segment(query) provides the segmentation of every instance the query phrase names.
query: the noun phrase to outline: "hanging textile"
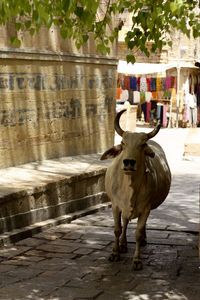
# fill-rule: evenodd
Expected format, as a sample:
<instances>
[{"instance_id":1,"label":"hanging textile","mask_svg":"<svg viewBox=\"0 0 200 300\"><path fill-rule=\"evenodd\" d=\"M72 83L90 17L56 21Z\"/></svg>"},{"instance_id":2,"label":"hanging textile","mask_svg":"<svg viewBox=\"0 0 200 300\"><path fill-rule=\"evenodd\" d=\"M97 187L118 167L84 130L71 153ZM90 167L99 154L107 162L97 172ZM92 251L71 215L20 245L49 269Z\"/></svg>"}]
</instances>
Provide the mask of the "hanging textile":
<instances>
[{"instance_id":1,"label":"hanging textile","mask_svg":"<svg viewBox=\"0 0 200 300\"><path fill-rule=\"evenodd\" d=\"M147 118L147 114L146 116L147 110L147 105L146 107L147 103L145 102L144 101L141 105L142 111L144 115L145 122L147 122L147 119L146 121Z\"/></svg>"},{"instance_id":2,"label":"hanging textile","mask_svg":"<svg viewBox=\"0 0 200 300\"><path fill-rule=\"evenodd\" d=\"M171 77L167 76L169 77L166 77L166 89L172 88L171 87Z\"/></svg>"},{"instance_id":3,"label":"hanging textile","mask_svg":"<svg viewBox=\"0 0 200 300\"><path fill-rule=\"evenodd\" d=\"M125 90L129 90L130 88L130 77L129 76L125 76L124 79L123 89Z\"/></svg>"},{"instance_id":4,"label":"hanging textile","mask_svg":"<svg viewBox=\"0 0 200 300\"><path fill-rule=\"evenodd\" d=\"M151 78L150 87L151 92L152 91L156 91L156 78Z\"/></svg>"},{"instance_id":5,"label":"hanging textile","mask_svg":"<svg viewBox=\"0 0 200 300\"><path fill-rule=\"evenodd\" d=\"M157 91L152 91L152 99L157 101L158 97L158 95Z\"/></svg>"},{"instance_id":6,"label":"hanging textile","mask_svg":"<svg viewBox=\"0 0 200 300\"><path fill-rule=\"evenodd\" d=\"M133 92L134 91L130 90L127 92L129 93L129 97L128 100L131 105L133 105Z\"/></svg>"},{"instance_id":7,"label":"hanging textile","mask_svg":"<svg viewBox=\"0 0 200 300\"><path fill-rule=\"evenodd\" d=\"M146 102L146 122L150 122L150 116L151 106L151 102Z\"/></svg>"},{"instance_id":8,"label":"hanging textile","mask_svg":"<svg viewBox=\"0 0 200 300\"><path fill-rule=\"evenodd\" d=\"M157 99L158 101L162 101L164 98L164 91L158 91L157 94Z\"/></svg>"},{"instance_id":9,"label":"hanging textile","mask_svg":"<svg viewBox=\"0 0 200 300\"><path fill-rule=\"evenodd\" d=\"M134 91L138 90L137 89L137 78L132 76L130 78L130 89Z\"/></svg>"},{"instance_id":10,"label":"hanging textile","mask_svg":"<svg viewBox=\"0 0 200 300\"><path fill-rule=\"evenodd\" d=\"M161 89L163 92L166 88L166 78L162 78L161 81Z\"/></svg>"},{"instance_id":11,"label":"hanging textile","mask_svg":"<svg viewBox=\"0 0 200 300\"><path fill-rule=\"evenodd\" d=\"M150 102L152 99L152 93L150 92L145 92L145 96L146 102Z\"/></svg>"},{"instance_id":12,"label":"hanging textile","mask_svg":"<svg viewBox=\"0 0 200 300\"><path fill-rule=\"evenodd\" d=\"M123 90L119 87L117 89L117 98L119 101L120 97L120 96Z\"/></svg>"},{"instance_id":13,"label":"hanging textile","mask_svg":"<svg viewBox=\"0 0 200 300\"><path fill-rule=\"evenodd\" d=\"M167 106L165 105L163 105L163 127L167 127Z\"/></svg>"},{"instance_id":14,"label":"hanging textile","mask_svg":"<svg viewBox=\"0 0 200 300\"><path fill-rule=\"evenodd\" d=\"M147 90L147 85L146 78L142 77L140 79L140 91L142 92L146 92Z\"/></svg>"},{"instance_id":15,"label":"hanging textile","mask_svg":"<svg viewBox=\"0 0 200 300\"><path fill-rule=\"evenodd\" d=\"M140 79L142 78L138 77L137 80L137 91L140 91Z\"/></svg>"},{"instance_id":16,"label":"hanging textile","mask_svg":"<svg viewBox=\"0 0 200 300\"><path fill-rule=\"evenodd\" d=\"M123 90L121 94L120 95L120 102L124 102L123 103L128 100L129 96L128 90Z\"/></svg>"},{"instance_id":17,"label":"hanging textile","mask_svg":"<svg viewBox=\"0 0 200 300\"><path fill-rule=\"evenodd\" d=\"M150 87L151 79L150 78L146 78L147 84L147 91L151 91Z\"/></svg>"},{"instance_id":18,"label":"hanging textile","mask_svg":"<svg viewBox=\"0 0 200 300\"><path fill-rule=\"evenodd\" d=\"M159 76L156 80L156 89L157 91L161 91L161 79Z\"/></svg>"},{"instance_id":19,"label":"hanging textile","mask_svg":"<svg viewBox=\"0 0 200 300\"><path fill-rule=\"evenodd\" d=\"M133 94L133 103L136 104L140 103L140 92L136 91L134 91Z\"/></svg>"}]
</instances>

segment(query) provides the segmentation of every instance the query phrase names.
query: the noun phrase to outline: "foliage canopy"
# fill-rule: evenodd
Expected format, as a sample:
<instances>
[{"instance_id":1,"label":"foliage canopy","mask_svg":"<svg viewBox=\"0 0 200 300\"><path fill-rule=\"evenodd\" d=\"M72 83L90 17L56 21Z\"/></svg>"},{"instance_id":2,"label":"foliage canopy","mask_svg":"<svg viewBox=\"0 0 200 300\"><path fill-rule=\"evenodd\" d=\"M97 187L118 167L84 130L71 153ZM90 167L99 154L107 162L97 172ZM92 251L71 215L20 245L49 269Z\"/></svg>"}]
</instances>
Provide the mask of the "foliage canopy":
<instances>
[{"instance_id":1,"label":"foliage canopy","mask_svg":"<svg viewBox=\"0 0 200 300\"><path fill-rule=\"evenodd\" d=\"M132 28L127 32L125 40L128 49L133 49L138 48L148 56L150 55L149 50L147 47L147 42L151 41L151 52L160 51L167 44L171 46L171 41L169 37L171 30L179 30L188 36L193 35L194 39L200 36L200 27L199 0L149 0L84 0L0 0L0 24L4 25L11 21L15 23L16 32L29 31L32 36L43 26L45 26L49 29L53 25L59 28L62 38L74 39L77 47L80 48L88 39L91 32L96 40L98 51L104 54L108 54L110 50L110 45L117 37L122 25L120 18L125 10L132 14ZM10 38L12 43L20 46L20 39L18 34ZM134 62L134 55L128 55L126 60ZM114 27L110 26L114 19L116 22ZM107 29L112 27L112 31Z\"/></svg>"}]
</instances>

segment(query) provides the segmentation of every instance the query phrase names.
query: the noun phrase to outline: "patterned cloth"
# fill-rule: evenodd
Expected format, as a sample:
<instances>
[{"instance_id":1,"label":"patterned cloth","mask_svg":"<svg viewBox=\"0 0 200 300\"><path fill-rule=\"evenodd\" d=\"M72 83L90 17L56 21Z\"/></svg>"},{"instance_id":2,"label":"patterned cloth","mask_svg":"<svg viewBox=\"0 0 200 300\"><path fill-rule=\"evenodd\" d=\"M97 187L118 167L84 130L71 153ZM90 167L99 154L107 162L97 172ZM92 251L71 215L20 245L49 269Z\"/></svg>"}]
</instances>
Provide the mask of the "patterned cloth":
<instances>
[{"instance_id":1,"label":"patterned cloth","mask_svg":"<svg viewBox=\"0 0 200 300\"><path fill-rule=\"evenodd\" d=\"M161 89L163 92L166 88L166 78L162 78L161 83Z\"/></svg>"},{"instance_id":2,"label":"patterned cloth","mask_svg":"<svg viewBox=\"0 0 200 300\"><path fill-rule=\"evenodd\" d=\"M156 89L157 91L161 91L161 82L162 78L157 78L156 81Z\"/></svg>"},{"instance_id":3,"label":"patterned cloth","mask_svg":"<svg viewBox=\"0 0 200 300\"><path fill-rule=\"evenodd\" d=\"M171 77L166 77L166 89L172 88L171 87Z\"/></svg>"},{"instance_id":4,"label":"patterned cloth","mask_svg":"<svg viewBox=\"0 0 200 300\"><path fill-rule=\"evenodd\" d=\"M156 91L156 78L151 78L150 87L151 92L152 91Z\"/></svg>"},{"instance_id":5,"label":"patterned cloth","mask_svg":"<svg viewBox=\"0 0 200 300\"><path fill-rule=\"evenodd\" d=\"M147 90L147 82L145 77L141 77L140 80L140 91L142 92L146 92Z\"/></svg>"}]
</instances>

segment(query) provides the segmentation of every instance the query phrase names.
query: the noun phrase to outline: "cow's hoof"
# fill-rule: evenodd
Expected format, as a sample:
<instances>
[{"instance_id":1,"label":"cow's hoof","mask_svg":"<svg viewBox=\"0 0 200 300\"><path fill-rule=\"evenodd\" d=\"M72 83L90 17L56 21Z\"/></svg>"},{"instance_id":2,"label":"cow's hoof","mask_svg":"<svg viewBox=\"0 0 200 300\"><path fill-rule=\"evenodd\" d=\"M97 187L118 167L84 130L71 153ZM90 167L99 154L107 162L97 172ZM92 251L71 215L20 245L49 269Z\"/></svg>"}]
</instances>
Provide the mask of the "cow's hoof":
<instances>
[{"instance_id":1,"label":"cow's hoof","mask_svg":"<svg viewBox=\"0 0 200 300\"><path fill-rule=\"evenodd\" d=\"M120 249L119 247L120 250L120 253L127 253L128 251L127 245L122 245L124 244L120 245Z\"/></svg>"},{"instance_id":2,"label":"cow's hoof","mask_svg":"<svg viewBox=\"0 0 200 300\"><path fill-rule=\"evenodd\" d=\"M134 260L132 263L132 268L130 269L137 271L142 270L143 267L142 262L141 260Z\"/></svg>"},{"instance_id":3,"label":"cow's hoof","mask_svg":"<svg viewBox=\"0 0 200 300\"><path fill-rule=\"evenodd\" d=\"M116 262L120 260L120 255L117 253L112 253L109 257L108 261L109 260L111 262Z\"/></svg>"},{"instance_id":4,"label":"cow's hoof","mask_svg":"<svg viewBox=\"0 0 200 300\"><path fill-rule=\"evenodd\" d=\"M144 238L141 242L140 246L143 247L145 247L147 244L147 240L145 239Z\"/></svg>"}]
</instances>

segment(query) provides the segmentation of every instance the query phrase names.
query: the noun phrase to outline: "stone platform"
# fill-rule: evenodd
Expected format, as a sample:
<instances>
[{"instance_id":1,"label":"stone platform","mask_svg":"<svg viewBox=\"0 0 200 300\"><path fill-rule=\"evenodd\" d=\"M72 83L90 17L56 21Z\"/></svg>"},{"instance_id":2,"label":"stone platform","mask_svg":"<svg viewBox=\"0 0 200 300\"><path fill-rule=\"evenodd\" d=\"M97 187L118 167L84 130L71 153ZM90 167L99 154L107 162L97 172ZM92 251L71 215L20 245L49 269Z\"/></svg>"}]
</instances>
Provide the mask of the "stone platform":
<instances>
[{"instance_id":1,"label":"stone platform","mask_svg":"<svg viewBox=\"0 0 200 300\"><path fill-rule=\"evenodd\" d=\"M66 222L68 218L73 219L76 213L88 208L95 210L95 206L107 202L107 197L104 190L104 177L108 161L100 161L100 154L93 154L89 155L84 155L68 157L64 157L59 159L47 160L40 162L35 162L5 169L0 169L0 240L6 241L8 236L11 240L19 239L19 235L25 232L38 232L40 227L48 227L51 223L56 224Z\"/></svg>"}]
</instances>

